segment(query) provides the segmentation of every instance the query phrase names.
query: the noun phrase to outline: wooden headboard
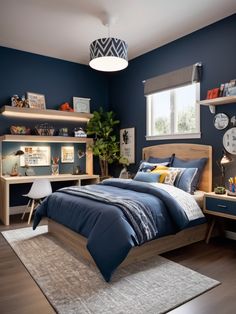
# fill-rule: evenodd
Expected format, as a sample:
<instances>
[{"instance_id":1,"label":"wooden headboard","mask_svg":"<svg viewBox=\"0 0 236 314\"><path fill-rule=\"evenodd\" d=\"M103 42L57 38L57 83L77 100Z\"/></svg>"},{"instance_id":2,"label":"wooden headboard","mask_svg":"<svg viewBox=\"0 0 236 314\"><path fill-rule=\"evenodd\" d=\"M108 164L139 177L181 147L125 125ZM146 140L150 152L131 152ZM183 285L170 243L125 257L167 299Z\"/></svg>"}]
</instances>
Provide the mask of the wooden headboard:
<instances>
[{"instance_id":1,"label":"wooden headboard","mask_svg":"<svg viewBox=\"0 0 236 314\"><path fill-rule=\"evenodd\" d=\"M206 192L212 192L212 147L207 145L192 144L178 143L173 144L164 144L153 146L143 148L143 154L142 159L146 160L150 157L159 157L161 158L171 156L174 152L176 157L187 160L193 159L197 159L205 157L208 158L207 164L205 166L201 178L200 182L199 189Z\"/></svg>"}]
</instances>

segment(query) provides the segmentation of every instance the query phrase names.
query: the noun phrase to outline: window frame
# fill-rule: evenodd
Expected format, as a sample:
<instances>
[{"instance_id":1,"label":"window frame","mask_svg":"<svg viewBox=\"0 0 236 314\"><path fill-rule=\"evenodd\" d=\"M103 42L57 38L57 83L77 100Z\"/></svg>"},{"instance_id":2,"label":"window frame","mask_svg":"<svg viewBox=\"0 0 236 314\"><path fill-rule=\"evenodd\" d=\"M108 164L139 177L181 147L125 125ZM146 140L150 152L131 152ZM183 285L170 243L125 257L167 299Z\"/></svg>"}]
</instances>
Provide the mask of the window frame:
<instances>
[{"instance_id":1,"label":"window frame","mask_svg":"<svg viewBox=\"0 0 236 314\"><path fill-rule=\"evenodd\" d=\"M196 109L196 132L188 133L176 133L157 135L151 135L153 126L151 122L152 110L152 103L151 98L152 94L150 95L146 95L146 140L158 140L179 139L186 139L201 138L200 123L200 103L199 105L200 97L200 82L196 82L198 83L194 83L185 85L186 86L193 85L191 84L196 84L196 105L195 103ZM171 132L174 131L174 110L172 110L171 111L170 115L171 119ZM171 101L170 105L172 109L173 109L174 105L173 98L174 91L171 94ZM174 90L173 88L172 88L168 90Z\"/></svg>"}]
</instances>

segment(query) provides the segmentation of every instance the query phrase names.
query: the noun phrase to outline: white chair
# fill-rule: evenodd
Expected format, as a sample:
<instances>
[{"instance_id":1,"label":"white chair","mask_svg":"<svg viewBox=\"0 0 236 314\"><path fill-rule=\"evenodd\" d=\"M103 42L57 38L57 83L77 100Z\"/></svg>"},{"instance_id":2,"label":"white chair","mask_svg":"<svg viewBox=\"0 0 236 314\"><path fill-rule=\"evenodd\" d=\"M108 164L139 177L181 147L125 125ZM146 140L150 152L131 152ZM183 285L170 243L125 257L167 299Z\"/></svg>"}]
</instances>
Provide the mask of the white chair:
<instances>
[{"instance_id":1,"label":"white chair","mask_svg":"<svg viewBox=\"0 0 236 314\"><path fill-rule=\"evenodd\" d=\"M31 221L32 214L35 208L41 203L41 199L46 197L50 195L52 193L52 189L50 181L47 179L35 179L28 194L24 194L23 196L27 197L30 199L23 214L21 219L23 220L26 212L29 207L30 209L30 211L28 220L28 224L30 224L30 219Z\"/></svg>"}]
</instances>

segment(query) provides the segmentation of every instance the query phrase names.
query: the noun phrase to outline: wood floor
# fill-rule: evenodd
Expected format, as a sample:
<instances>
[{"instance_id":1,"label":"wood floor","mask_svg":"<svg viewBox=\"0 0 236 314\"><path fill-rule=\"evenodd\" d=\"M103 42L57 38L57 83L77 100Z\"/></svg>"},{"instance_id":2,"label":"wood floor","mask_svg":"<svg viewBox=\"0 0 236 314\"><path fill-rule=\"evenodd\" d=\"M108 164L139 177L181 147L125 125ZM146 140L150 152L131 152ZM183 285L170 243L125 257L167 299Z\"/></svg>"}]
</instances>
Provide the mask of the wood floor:
<instances>
[{"instance_id":1,"label":"wood floor","mask_svg":"<svg viewBox=\"0 0 236 314\"><path fill-rule=\"evenodd\" d=\"M211 290L170 312L172 314L231 314L236 313L236 241L218 238L211 240L208 245L202 242L164 254L165 257L215 279L221 281L221 285ZM46 314L55 313L37 285L34 281L3 237L0 234L0 314L16 313L21 314ZM11 222L11 229L28 226L20 221L18 216ZM5 230L9 228L0 224L0 231Z\"/></svg>"}]
</instances>

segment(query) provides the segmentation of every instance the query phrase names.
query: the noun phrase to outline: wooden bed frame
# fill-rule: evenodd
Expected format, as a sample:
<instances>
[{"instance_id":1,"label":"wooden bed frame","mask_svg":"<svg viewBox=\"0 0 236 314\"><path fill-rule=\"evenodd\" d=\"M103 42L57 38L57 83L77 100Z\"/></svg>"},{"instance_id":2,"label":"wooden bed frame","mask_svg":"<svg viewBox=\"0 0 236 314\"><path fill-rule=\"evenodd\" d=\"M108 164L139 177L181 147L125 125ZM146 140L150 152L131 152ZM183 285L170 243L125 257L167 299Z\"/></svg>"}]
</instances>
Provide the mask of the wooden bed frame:
<instances>
[{"instance_id":1,"label":"wooden bed frame","mask_svg":"<svg viewBox=\"0 0 236 314\"><path fill-rule=\"evenodd\" d=\"M188 245L205 239L208 227L206 223L179 231L177 234L167 236L150 241L140 246L132 248L126 258L121 265L125 265L133 263L136 261L152 257L162 253ZM207 145L189 144L177 143L179 144L165 144L143 148L143 159L148 159L148 157L167 157L174 153L178 158L187 160L205 157L209 159L203 171L199 189L206 192L212 191L212 147ZM95 264L91 256L86 247L87 243L87 239L66 227L55 222L49 219L48 224L48 231L51 233L63 243L71 248L74 252L85 260L88 264Z\"/></svg>"}]
</instances>

